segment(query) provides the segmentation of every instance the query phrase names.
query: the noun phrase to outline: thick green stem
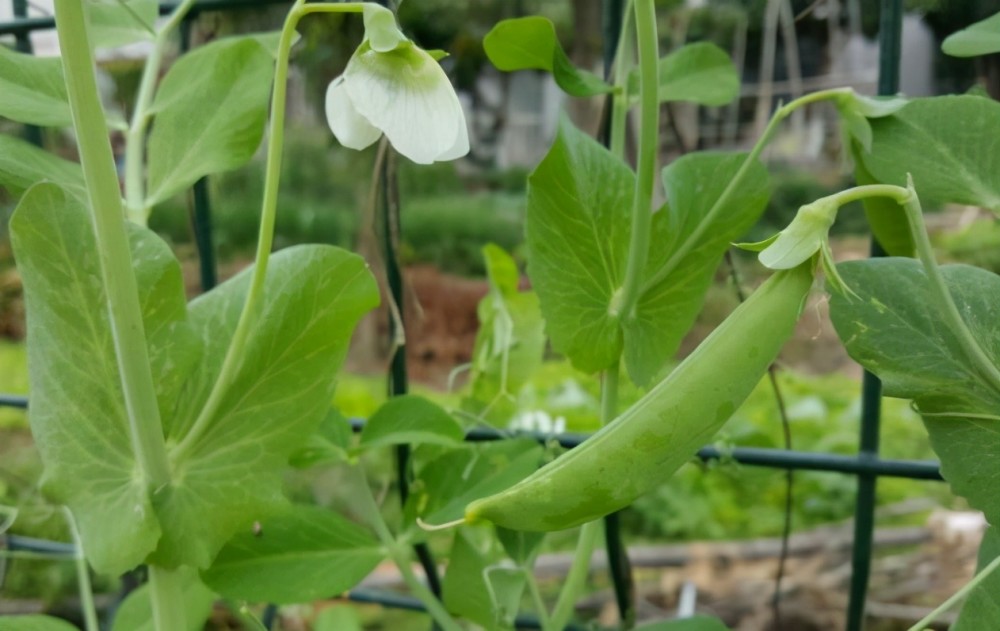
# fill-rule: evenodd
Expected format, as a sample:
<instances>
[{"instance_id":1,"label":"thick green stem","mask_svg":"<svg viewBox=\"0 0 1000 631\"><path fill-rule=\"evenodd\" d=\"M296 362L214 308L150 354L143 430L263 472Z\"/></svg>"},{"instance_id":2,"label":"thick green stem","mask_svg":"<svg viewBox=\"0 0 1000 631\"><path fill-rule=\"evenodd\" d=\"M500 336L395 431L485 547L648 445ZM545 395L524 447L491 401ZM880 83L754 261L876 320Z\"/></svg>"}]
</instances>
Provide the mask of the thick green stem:
<instances>
[{"instance_id":1,"label":"thick green stem","mask_svg":"<svg viewBox=\"0 0 1000 631\"><path fill-rule=\"evenodd\" d=\"M280 36L277 56L268 135L269 141L266 160L264 189L256 257L249 290L239 319L218 377L206 402L194 424L174 453L175 458L179 460L193 447L208 428L224 396L237 374L244 348L257 318L273 240L282 161L287 82L291 46L294 42L297 24L303 16L313 13L325 13L362 12L364 3L322 4L305 5L305 0L297 0L287 17Z\"/></svg>"},{"instance_id":2,"label":"thick green stem","mask_svg":"<svg viewBox=\"0 0 1000 631\"><path fill-rule=\"evenodd\" d=\"M183 602L183 583L179 570L170 570L157 566L149 566L149 582L155 628L158 631L179 631L188 628Z\"/></svg>"},{"instance_id":3,"label":"thick green stem","mask_svg":"<svg viewBox=\"0 0 1000 631\"><path fill-rule=\"evenodd\" d=\"M602 522L595 521L585 524L581 528L572 565L561 590L555 607L547 625L543 626L544 631L562 631L572 615L574 606L589 574L590 560L600 539ZM618 389L620 368L617 362L604 373L601 389L601 424L607 426L617 415Z\"/></svg>"},{"instance_id":4,"label":"thick green stem","mask_svg":"<svg viewBox=\"0 0 1000 631\"><path fill-rule=\"evenodd\" d=\"M930 626L940 615L953 607L970 593L975 588L1000 568L1000 558L999 556L980 571L966 584L957 592L929 614L909 629L909 631L922 631Z\"/></svg>"},{"instance_id":5,"label":"thick green stem","mask_svg":"<svg viewBox=\"0 0 1000 631\"><path fill-rule=\"evenodd\" d=\"M652 219L652 198L659 140L658 59L658 42L654 0L636 0L635 19L638 50L640 82L640 131L636 181L631 221L630 243L624 281L616 308L620 315L627 318L631 315L638 298L641 279L648 256L650 227Z\"/></svg>"},{"instance_id":6,"label":"thick green stem","mask_svg":"<svg viewBox=\"0 0 1000 631\"><path fill-rule=\"evenodd\" d=\"M405 583L424 606L427 612L444 631L462 631L462 627L455 621L432 591L417 577L412 568L412 559L410 547L397 541L388 527L376 502L361 465L351 467L355 478L354 482L359 491L358 495L361 502L361 511L398 568Z\"/></svg>"},{"instance_id":7,"label":"thick green stem","mask_svg":"<svg viewBox=\"0 0 1000 631\"><path fill-rule=\"evenodd\" d=\"M56 0L55 9L58 34L67 89L92 215L102 282L105 289L111 328L128 418L131 442L145 482L153 490L169 484L170 477L163 434L148 355L143 323L115 167L108 133L96 83L95 71L82 0Z\"/></svg>"},{"instance_id":8,"label":"thick green stem","mask_svg":"<svg viewBox=\"0 0 1000 631\"><path fill-rule=\"evenodd\" d=\"M599 520L584 524L581 528L573 560L554 609L550 617L550 628L559 631L565 628L572 616L575 604L589 574L591 558L601 538L603 523Z\"/></svg>"},{"instance_id":9,"label":"thick green stem","mask_svg":"<svg viewBox=\"0 0 1000 631\"><path fill-rule=\"evenodd\" d=\"M750 171L753 164L773 138L782 121L798 108L821 101L835 98L847 92L851 92L851 88L837 88L817 92L803 96L777 109L764 131L734 176L728 183L722 193L705 216L696 229L672 255L664 265L648 280L643 284L641 293L644 293L662 281L671 274L690 251L700 243L704 235L721 211L734 195L736 191Z\"/></svg>"},{"instance_id":10,"label":"thick green stem","mask_svg":"<svg viewBox=\"0 0 1000 631\"><path fill-rule=\"evenodd\" d=\"M605 371L601 386L601 422L603 426L609 423L617 416L618 402L618 390L620 370L620 364L618 361Z\"/></svg>"},{"instance_id":11,"label":"thick green stem","mask_svg":"<svg viewBox=\"0 0 1000 631\"><path fill-rule=\"evenodd\" d=\"M143 172L146 134L151 117L149 111L163 58L170 37L194 4L196 0L184 0L171 14L168 20L156 34L152 50L147 58L143 71L130 124L126 137L124 183L127 216L132 221L141 225L146 225L150 209L146 202Z\"/></svg>"}]
</instances>

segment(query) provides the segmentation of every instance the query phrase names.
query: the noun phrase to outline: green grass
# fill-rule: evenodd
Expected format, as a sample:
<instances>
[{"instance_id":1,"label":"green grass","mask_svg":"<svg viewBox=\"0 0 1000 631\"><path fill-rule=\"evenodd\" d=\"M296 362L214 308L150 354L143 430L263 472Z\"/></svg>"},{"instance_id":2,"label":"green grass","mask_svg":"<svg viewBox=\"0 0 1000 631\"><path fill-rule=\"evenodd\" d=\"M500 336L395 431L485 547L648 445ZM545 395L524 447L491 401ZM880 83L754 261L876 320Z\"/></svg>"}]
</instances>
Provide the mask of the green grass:
<instances>
[{"instance_id":1,"label":"green grass","mask_svg":"<svg viewBox=\"0 0 1000 631\"><path fill-rule=\"evenodd\" d=\"M0 392L8 394L26 394L28 390L26 351L24 344L0 340ZM26 414L21 410L5 407L0 407L0 429L11 428L22 428L27 427L27 421Z\"/></svg>"}]
</instances>

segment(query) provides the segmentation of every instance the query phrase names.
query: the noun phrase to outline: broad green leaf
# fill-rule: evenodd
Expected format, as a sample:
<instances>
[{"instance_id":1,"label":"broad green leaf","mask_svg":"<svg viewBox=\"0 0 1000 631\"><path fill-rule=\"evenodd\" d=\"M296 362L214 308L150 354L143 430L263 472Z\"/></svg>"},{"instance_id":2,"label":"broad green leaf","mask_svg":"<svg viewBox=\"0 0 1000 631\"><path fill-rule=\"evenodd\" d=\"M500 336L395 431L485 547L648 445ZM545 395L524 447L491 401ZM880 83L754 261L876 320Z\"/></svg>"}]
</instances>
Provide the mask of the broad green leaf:
<instances>
[{"instance_id":1,"label":"broad green leaf","mask_svg":"<svg viewBox=\"0 0 1000 631\"><path fill-rule=\"evenodd\" d=\"M977 56L1000 52L1000 12L990 17L975 23L947 37L942 44L942 51L948 55L958 57L968 57Z\"/></svg>"},{"instance_id":2,"label":"broad green leaf","mask_svg":"<svg viewBox=\"0 0 1000 631\"><path fill-rule=\"evenodd\" d=\"M635 631L729 631L729 628L722 621L717 618L701 615L697 615L689 618L685 618L662 622L657 622L637 627Z\"/></svg>"},{"instance_id":3,"label":"broad green leaf","mask_svg":"<svg viewBox=\"0 0 1000 631\"><path fill-rule=\"evenodd\" d=\"M728 104L739 95L740 82L734 65L726 52L714 44L706 42L699 42L685 45L673 51L659 60L658 69L658 97L661 102L687 101L709 106L719 106ZM637 70L633 70L629 78L629 92L633 95L639 95L639 79Z\"/></svg>"},{"instance_id":4,"label":"broad green leaf","mask_svg":"<svg viewBox=\"0 0 1000 631\"><path fill-rule=\"evenodd\" d=\"M913 399L923 417L934 449L941 459L943 475L956 493L967 498L972 506L984 511L990 524L1000 523L1000 461L996 457L996 447L1000 442L1000 419L995 415L1000 406L1000 393L968 362L954 333L948 327L930 293L928 283L920 263L911 259L888 258L844 263L838 266L844 279L860 298L849 301L835 294L831 298L831 318L850 355L882 380L886 396ZM995 364L1000 357L1000 336L996 336L997 306L1000 302L1000 277L983 269L960 265L942 266L941 270L958 308L975 339Z\"/></svg>"},{"instance_id":5,"label":"broad green leaf","mask_svg":"<svg viewBox=\"0 0 1000 631\"><path fill-rule=\"evenodd\" d=\"M253 333L248 339L236 374L222 393L218 408L205 421L206 429L197 438L185 438L201 412L233 334L250 283L250 269L191 302L189 320L206 348L167 424L168 445L176 445L186 439L185 448L171 447L176 482L156 495L155 504L165 533L153 558L162 565L207 567L223 543L237 530L246 528L283 504L281 471L291 454L304 443L328 411L334 388L334 379L346 353L351 334L359 319L379 302L376 283L362 258L332 246L313 245L288 248L272 256Z\"/></svg>"},{"instance_id":6,"label":"broad green leaf","mask_svg":"<svg viewBox=\"0 0 1000 631\"><path fill-rule=\"evenodd\" d=\"M258 602L272 602L282 604L307 602L336 596L352 588L373 570L386 554L383 548L365 528L328 509L314 506L296 505L283 512L262 520L259 535L249 530L239 533L225 545L210 568L201 574L207 585L226 597Z\"/></svg>"},{"instance_id":7,"label":"broad green leaf","mask_svg":"<svg viewBox=\"0 0 1000 631\"><path fill-rule=\"evenodd\" d=\"M78 631L77 627L61 619L43 615L24 615L22 616L7 616L0 619L0 628L4 631Z\"/></svg>"},{"instance_id":8,"label":"broad green leaf","mask_svg":"<svg viewBox=\"0 0 1000 631\"><path fill-rule=\"evenodd\" d=\"M365 631L360 616L356 608L346 605L337 605L323 609L317 616L312 627L314 631Z\"/></svg>"},{"instance_id":9,"label":"broad green leaf","mask_svg":"<svg viewBox=\"0 0 1000 631\"><path fill-rule=\"evenodd\" d=\"M1000 628L1000 570L996 570L971 592L963 605L957 620L950 631L975 631ZM995 525L986 529L979 551L977 571L981 571L991 562L1000 556L1000 527Z\"/></svg>"},{"instance_id":10,"label":"broad green leaf","mask_svg":"<svg viewBox=\"0 0 1000 631\"><path fill-rule=\"evenodd\" d=\"M924 204L949 202L984 207L1000 215L1000 153L994 150L993 139L1000 124L1000 104L990 99L964 95L916 99L891 116L870 120L873 134L871 152L862 155L865 168L878 182L906 186L907 174L912 174L914 186Z\"/></svg>"},{"instance_id":11,"label":"broad green leaf","mask_svg":"<svg viewBox=\"0 0 1000 631\"><path fill-rule=\"evenodd\" d=\"M31 143L9 136L0 134L0 184L11 196L18 196L33 185L43 181L49 181L59 185L75 195L80 196L84 190L83 172L79 164L64 159L37 147Z\"/></svg>"},{"instance_id":12,"label":"broad green leaf","mask_svg":"<svg viewBox=\"0 0 1000 631\"><path fill-rule=\"evenodd\" d=\"M336 410L331 409L327 413L316 432L310 436L304 446L292 454L289 461L292 466L299 468L306 468L319 465L328 465L347 461L353 432L350 423Z\"/></svg>"},{"instance_id":13,"label":"broad green leaf","mask_svg":"<svg viewBox=\"0 0 1000 631\"><path fill-rule=\"evenodd\" d=\"M551 149L529 178L526 229L528 268L554 349L567 356L576 368L590 373L603 370L618 361L622 347L620 318L608 312L614 295L622 285L629 241L629 218L634 192L634 175L628 167L595 141L576 129L564 119Z\"/></svg>"},{"instance_id":14,"label":"broad green leaf","mask_svg":"<svg viewBox=\"0 0 1000 631\"><path fill-rule=\"evenodd\" d=\"M718 264L729 244L754 224L766 205L769 190L766 170L756 161L727 202L710 218L708 213L746 158L745 154L692 153L672 163L662 174L669 205L653 214L649 257L635 314L624 318L613 307L624 281L628 253L634 174L603 147L565 122L551 150L529 178L527 236L529 270L554 348L567 356L578 369L588 372L603 370L618 361L623 348L629 374L636 383L644 386L660 371L693 323Z\"/></svg>"},{"instance_id":15,"label":"broad green leaf","mask_svg":"<svg viewBox=\"0 0 1000 631\"><path fill-rule=\"evenodd\" d=\"M201 631L212 611L213 604L216 599L215 594L204 585L194 571L187 568L183 568L177 571L182 573L183 590L182 595L182 602L186 618L186 629L178 631ZM110 631L157 631L153 620L152 605L148 583L131 592L116 610Z\"/></svg>"},{"instance_id":16,"label":"broad green leaf","mask_svg":"<svg viewBox=\"0 0 1000 631\"><path fill-rule=\"evenodd\" d=\"M442 598L446 608L453 614L463 617L482 626L488 631L498 631L502 628L499 624L483 574L490 562L477 547L467 529L460 529L456 534L449 557L449 561L442 585Z\"/></svg>"},{"instance_id":17,"label":"broad green leaf","mask_svg":"<svg viewBox=\"0 0 1000 631\"><path fill-rule=\"evenodd\" d=\"M404 395L391 398L378 409L365 424L361 434L359 447L368 449L390 445L409 444L436 444L452 446L461 443L464 433L462 427L452 416L439 406L422 397L414 395Z\"/></svg>"},{"instance_id":18,"label":"broad green leaf","mask_svg":"<svg viewBox=\"0 0 1000 631\"><path fill-rule=\"evenodd\" d=\"M501 71L514 71L531 69L549 71L561 89L571 96L582 97L611 92L615 89L592 73L575 67L567 56L557 38L554 25L548 18L537 16L504 20L496 24L483 40L484 49L491 62Z\"/></svg>"},{"instance_id":19,"label":"broad green leaf","mask_svg":"<svg viewBox=\"0 0 1000 631\"><path fill-rule=\"evenodd\" d=\"M185 55L174 64L162 81L151 110L155 117L149 140L149 204L154 205L189 187L202 176L239 167L252 157L260 143L266 121L274 62L268 50L253 37L238 37L219 40Z\"/></svg>"},{"instance_id":20,"label":"broad green leaf","mask_svg":"<svg viewBox=\"0 0 1000 631\"><path fill-rule=\"evenodd\" d=\"M11 220L12 244L24 284L28 315L29 368L32 391L31 428L45 464L44 490L57 502L68 503L79 525L89 561L100 573L117 574L137 566L155 546L161 532L146 488L141 484L132 450L113 343L89 215L80 202L52 184L38 184L27 191ZM197 354L197 341L186 325L183 286L179 265L166 244L148 230L133 228L131 235L132 255L161 410L173 409L180 383Z\"/></svg>"},{"instance_id":21,"label":"broad green leaf","mask_svg":"<svg viewBox=\"0 0 1000 631\"><path fill-rule=\"evenodd\" d=\"M442 524L461 518L466 505L473 500L496 493L516 483L536 470L541 460L543 448L531 439L517 439L479 445L471 445L450 451L435 459L419 470L408 501L411 510L431 524Z\"/></svg>"},{"instance_id":22,"label":"broad green leaf","mask_svg":"<svg viewBox=\"0 0 1000 631\"><path fill-rule=\"evenodd\" d=\"M662 173L668 204L653 216L649 258L644 281L635 316L624 321L625 361L630 377L639 385L646 385L660 373L668 359L675 353L683 337L694 323L719 264L730 244L746 233L762 214L769 198L769 184L767 170L757 160L751 164L747 174L726 203L710 218L708 213L721 195L723 186L732 180L747 157L744 153L697 152L689 154L671 163Z\"/></svg>"},{"instance_id":23,"label":"broad green leaf","mask_svg":"<svg viewBox=\"0 0 1000 631\"><path fill-rule=\"evenodd\" d=\"M896 201L883 197L867 198L862 201L864 211L872 233L886 252L892 256L913 256L914 252L913 240L904 211ZM857 144L851 143L854 159L856 184L860 186L879 183L867 170Z\"/></svg>"},{"instance_id":24,"label":"broad green leaf","mask_svg":"<svg viewBox=\"0 0 1000 631\"><path fill-rule=\"evenodd\" d=\"M89 28L88 32L92 45L105 48L113 48L141 41L152 41L155 36L155 23L158 16L158 2L154 0L92 0L85 3Z\"/></svg>"},{"instance_id":25,"label":"broad green leaf","mask_svg":"<svg viewBox=\"0 0 1000 631\"><path fill-rule=\"evenodd\" d=\"M0 93L3 97L0 101L0 116L22 123L43 126L64 127L72 124L61 61L57 58L45 58L14 51L0 44Z\"/></svg>"},{"instance_id":26,"label":"broad green leaf","mask_svg":"<svg viewBox=\"0 0 1000 631\"><path fill-rule=\"evenodd\" d=\"M512 258L498 246L489 243L483 249L490 289L477 308L480 325L473 350L468 397L463 400L462 408L482 419L497 424L503 424L510 419L516 410L516 394L541 364L545 345L544 324L536 295L532 291L518 292L520 276Z\"/></svg>"},{"instance_id":27,"label":"broad green leaf","mask_svg":"<svg viewBox=\"0 0 1000 631\"><path fill-rule=\"evenodd\" d=\"M1000 494L996 493L1000 485L1000 461L997 457L997 446L1000 442L1000 417L995 416L997 408L993 407L979 414L994 415L986 419L960 413L956 414L951 410L921 409L932 447L940 458L942 475L955 493L967 499L970 505L984 512L990 524L1000 524ZM933 413L942 416L929 416Z\"/></svg>"}]
</instances>

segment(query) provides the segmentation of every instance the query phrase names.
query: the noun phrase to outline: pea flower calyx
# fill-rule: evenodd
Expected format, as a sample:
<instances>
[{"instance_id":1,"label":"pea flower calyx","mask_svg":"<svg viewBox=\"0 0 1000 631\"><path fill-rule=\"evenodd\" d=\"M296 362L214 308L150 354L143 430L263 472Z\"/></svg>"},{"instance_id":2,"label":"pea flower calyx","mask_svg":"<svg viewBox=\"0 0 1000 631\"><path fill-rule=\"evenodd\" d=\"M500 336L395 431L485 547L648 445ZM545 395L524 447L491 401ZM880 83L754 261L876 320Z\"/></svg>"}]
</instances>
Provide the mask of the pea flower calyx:
<instances>
[{"instance_id":1,"label":"pea flower calyx","mask_svg":"<svg viewBox=\"0 0 1000 631\"><path fill-rule=\"evenodd\" d=\"M328 123L335 136L344 146L358 150L368 147L384 134L396 150L416 163L425 164L459 158L469 152L468 132L462 106L447 76L433 55L417 46L402 34L391 11L375 4L365 4L363 10L365 38L349 61L343 74L330 83L326 93L325 109Z\"/></svg>"},{"instance_id":2,"label":"pea flower calyx","mask_svg":"<svg viewBox=\"0 0 1000 631\"><path fill-rule=\"evenodd\" d=\"M765 241L751 244L739 244L742 248L760 252L757 259L766 267L776 270L792 269L817 255L830 286L839 293L848 297L857 295L845 283L836 268L829 242L829 231L835 221L840 205L835 195L801 206L793 219L785 229Z\"/></svg>"}]
</instances>

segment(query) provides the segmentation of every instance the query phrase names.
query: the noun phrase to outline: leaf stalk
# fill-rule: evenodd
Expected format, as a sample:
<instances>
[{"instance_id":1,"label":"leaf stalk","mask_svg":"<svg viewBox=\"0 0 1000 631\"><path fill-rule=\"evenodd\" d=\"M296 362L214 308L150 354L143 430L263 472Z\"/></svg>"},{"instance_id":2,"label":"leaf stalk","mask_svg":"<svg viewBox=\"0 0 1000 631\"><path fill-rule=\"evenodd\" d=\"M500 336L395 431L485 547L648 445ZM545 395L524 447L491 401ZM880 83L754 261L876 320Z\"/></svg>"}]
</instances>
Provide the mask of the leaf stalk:
<instances>
[{"instance_id":1,"label":"leaf stalk","mask_svg":"<svg viewBox=\"0 0 1000 631\"><path fill-rule=\"evenodd\" d=\"M296 0L286 19L280 35L271 104L271 114L268 131L269 140L266 159L264 189L258 240L250 287L235 330L217 379L197 419L174 452L174 459L180 462L208 429L229 387L236 378L243 351L257 318L273 242L283 152L287 83L291 47L295 39L296 27L301 18L312 13L355 13L363 11L363 3L358 2L337 4L329 3L305 4L305 0Z\"/></svg>"},{"instance_id":2,"label":"leaf stalk","mask_svg":"<svg viewBox=\"0 0 1000 631\"><path fill-rule=\"evenodd\" d=\"M152 103L159 72L169 39L194 4L196 0L184 0L173 11L167 21L156 33L153 48L146 60L141 78L131 121L126 136L124 186L127 217L134 222L145 227L150 213L150 208L145 197L144 174L145 141L148 128L152 116L149 110Z\"/></svg>"},{"instance_id":3,"label":"leaf stalk","mask_svg":"<svg viewBox=\"0 0 1000 631\"><path fill-rule=\"evenodd\" d=\"M648 258L650 228L652 220L652 198L659 140L658 53L658 40L654 0L635 0L635 19L639 64L640 88L640 128L637 173L631 217L631 228L629 249L621 297L619 314L626 318L631 316L639 296L641 278Z\"/></svg>"},{"instance_id":4,"label":"leaf stalk","mask_svg":"<svg viewBox=\"0 0 1000 631\"><path fill-rule=\"evenodd\" d=\"M55 7L57 28L67 89L87 191L97 248L102 285L105 289L112 335L128 418L132 447L147 485L155 491L169 483L170 475L165 444L150 366L142 316L115 166L104 115L97 88L94 64L83 4L80 0L56 0Z\"/></svg>"}]
</instances>

